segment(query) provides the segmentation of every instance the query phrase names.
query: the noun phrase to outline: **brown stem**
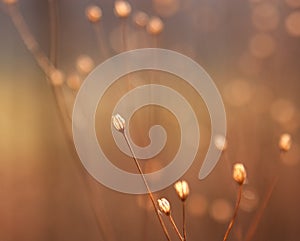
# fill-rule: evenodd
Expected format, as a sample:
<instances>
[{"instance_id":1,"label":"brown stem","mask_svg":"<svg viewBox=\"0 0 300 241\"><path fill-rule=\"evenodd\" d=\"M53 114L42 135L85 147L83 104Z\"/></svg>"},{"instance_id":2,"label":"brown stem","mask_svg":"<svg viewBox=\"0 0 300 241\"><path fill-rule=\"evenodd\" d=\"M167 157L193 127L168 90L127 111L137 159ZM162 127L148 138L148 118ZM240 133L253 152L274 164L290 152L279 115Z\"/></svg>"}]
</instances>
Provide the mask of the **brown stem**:
<instances>
[{"instance_id":1,"label":"brown stem","mask_svg":"<svg viewBox=\"0 0 300 241\"><path fill-rule=\"evenodd\" d=\"M127 43L127 22L126 22L127 20L126 19L122 19L121 22L121 31L122 39L123 51L127 51L127 46L128 48Z\"/></svg>"},{"instance_id":2,"label":"brown stem","mask_svg":"<svg viewBox=\"0 0 300 241\"><path fill-rule=\"evenodd\" d=\"M184 241L184 239L180 233L171 214L169 214L169 219L176 233L181 241Z\"/></svg>"},{"instance_id":3,"label":"brown stem","mask_svg":"<svg viewBox=\"0 0 300 241\"><path fill-rule=\"evenodd\" d=\"M101 56L104 60L108 58L109 56L109 52L108 47L104 41L104 39L102 37L103 31L103 27L101 23L93 23L93 28L96 38L96 39L100 53L100 58Z\"/></svg>"},{"instance_id":4,"label":"brown stem","mask_svg":"<svg viewBox=\"0 0 300 241\"><path fill-rule=\"evenodd\" d=\"M251 223L247 232L245 236L245 241L251 241L257 229L259 223L268 204L270 200L275 187L277 185L279 178L280 177L276 176L272 179L272 181L264 197L260 208L257 212Z\"/></svg>"},{"instance_id":5,"label":"brown stem","mask_svg":"<svg viewBox=\"0 0 300 241\"><path fill-rule=\"evenodd\" d=\"M57 63L58 37L58 23L59 25L58 15L57 0L48 0L49 10L49 18L50 28L50 60L53 64L56 68L57 67Z\"/></svg>"},{"instance_id":6,"label":"brown stem","mask_svg":"<svg viewBox=\"0 0 300 241\"><path fill-rule=\"evenodd\" d=\"M165 235L167 239L168 240L170 241L171 240L169 234L163 221L161 215L160 215L155 202L152 191L151 191L147 182L145 176L137 159L125 132L123 131L122 133L127 144L129 148L136 166L141 176L145 186L146 186L147 192L154 208L156 214L158 218Z\"/></svg>"},{"instance_id":7,"label":"brown stem","mask_svg":"<svg viewBox=\"0 0 300 241\"><path fill-rule=\"evenodd\" d=\"M182 205L183 219L183 235L184 241L188 240L187 239L186 230L186 216L185 218L186 214L185 216L186 210L185 205L185 201L182 201Z\"/></svg>"},{"instance_id":8,"label":"brown stem","mask_svg":"<svg viewBox=\"0 0 300 241\"><path fill-rule=\"evenodd\" d=\"M51 71L55 70L56 68L40 48L38 43L30 31L23 17L16 4L11 5L6 5L6 12L11 19L23 42L38 64L49 80ZM75 153L74 145L72 141L71 124L71 119L67 112L67 108L66 103L63 97L63 91L61 87L55 87L51 85L53 93L55 97L56 105L60 114L59 117L61 118L64 128L66 139L72 155L75 161L77 157ZM92 203L90 198L88 198L89 204L92 210L96 222L101 235L106 236L105 240L115 240L113 233L112 231L110 235L104 235L108 231L103 228L105 223L104 218L99 219L95 213L95 209ZM51 47L50 54L51 58L55 59L57 46L56 44L51 44L50 49ZM51 26L52 36L58 36L52 32L57 30L57 27ZM88 185L87 180L83 172L80 172L80 175ZM56 17L56 14L50 13L50 18ZM91 193L87 191L87 196ZM51 37L51 41L55 39ZM75 163L79 165L79 161ZM89 185L86 186L90 189ZM79 170L82 170L81 166Z\"/></svg>"},{"instance_id":9,"label":"brown stem","mask_svg":"<svg viewBox=\"0 0 300 241\"><path fill-rule=\"evenodd\" d=\"M239 208L240 202L241 201L243 185L239 185L239 187L237 197L236 203L233 216L229 224L223 239L223 241L226 241L227 240L230 233L232 229L234 223L236 219Z\"/></svg>"}]
</instances>

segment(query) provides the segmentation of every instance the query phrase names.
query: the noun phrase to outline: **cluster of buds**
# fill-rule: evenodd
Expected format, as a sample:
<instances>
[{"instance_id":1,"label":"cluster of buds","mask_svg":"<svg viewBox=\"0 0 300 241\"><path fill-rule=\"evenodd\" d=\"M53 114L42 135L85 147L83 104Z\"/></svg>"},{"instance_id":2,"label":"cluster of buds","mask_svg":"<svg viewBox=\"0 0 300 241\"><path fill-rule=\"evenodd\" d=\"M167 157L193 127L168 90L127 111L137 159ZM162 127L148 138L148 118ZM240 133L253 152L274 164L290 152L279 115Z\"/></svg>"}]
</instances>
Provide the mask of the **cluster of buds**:
<instances>
[{"instance_id":1,"label":"cluster of buds","mask_svg":"<svg viewBox=\"0 0 300 241\"><path fill-rule=\"evenodd\" d=\"M243 185L246 181L247 175L244 165L240 163L236 163L233 168L233 178L239 185Z\"/></svg>"}]
</instances>

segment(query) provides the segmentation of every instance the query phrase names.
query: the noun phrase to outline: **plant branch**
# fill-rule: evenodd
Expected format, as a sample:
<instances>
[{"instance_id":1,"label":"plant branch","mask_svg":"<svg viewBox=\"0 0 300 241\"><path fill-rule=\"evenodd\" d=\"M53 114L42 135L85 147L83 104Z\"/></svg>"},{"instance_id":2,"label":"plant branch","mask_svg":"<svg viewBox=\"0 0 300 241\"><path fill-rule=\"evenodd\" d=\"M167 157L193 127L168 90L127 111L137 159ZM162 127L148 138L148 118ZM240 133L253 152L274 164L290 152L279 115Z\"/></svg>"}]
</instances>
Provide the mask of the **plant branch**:
<instances>
[{"instance_id":1,"label":"plant branch","mask_svg":"<svg viewBox=\"0 0 300 241\"><path fill-rule=\"evenodd\" d=\"M132 155L132 157L139 172L145 185L150 199L154 208L156 214L158 218L165 235L167 239L168 240L170 241L171 240L169 234L163 221L161 215L160 215L155 202L152 191L151 191L147 182L145 176L137 159L127 136L124 131L122 133L127 144L129 148Z\"/></svg>"},{"instance_id":2,"label":"plant branch","mask_svg":"<svg viewBox=\"0 0 300 241\"><path fill-rule=\"evenodd\" d=\"M232 229L234 223L236 219L239 208L240 203L242 195L243 186L244 185L240 184L238 190L237 198L235 207L233 216L229 224L223 239L223 241L226 241L227 240L230 233Z\"/></svg>"}]
</instances>

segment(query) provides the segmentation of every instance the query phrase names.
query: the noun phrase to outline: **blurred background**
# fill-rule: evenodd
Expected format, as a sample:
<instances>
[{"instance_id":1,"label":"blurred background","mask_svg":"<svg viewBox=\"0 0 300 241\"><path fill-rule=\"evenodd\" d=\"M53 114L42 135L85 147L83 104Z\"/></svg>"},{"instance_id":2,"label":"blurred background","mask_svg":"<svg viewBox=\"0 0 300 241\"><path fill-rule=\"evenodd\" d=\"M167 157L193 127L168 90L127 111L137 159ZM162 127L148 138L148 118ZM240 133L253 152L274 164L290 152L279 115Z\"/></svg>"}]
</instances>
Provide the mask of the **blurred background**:
<instances>
[{"instance_id":1,"label":"blurred background","mask_svg":"<svg viewBox=\"0 0 300 241\"><path fill-rule=\"evenodd\" d=\"M76 154L70 134L72 108L79 86L91 70L106 59L126 50L147 47L159 47L174 50L189 56L201 65L210 75L219 89L225 105L228 124L227 146L217 166L209 177L202 181L198 180L198 173L207 150L210 139L210 119L204 102L191 87L175 76L157 71L143 71L125 76L112 85L108 93L100 102L96 118L96 126L99 143L115 165L125 170L136 172L133 161L117 150L110 132L110 120L113 106L121 96L131 89L151 82L163 84L178 90L189 101L197 116L201 133L201 141L195 161L183 178L189 182L191 193L187 201L187 240L222 240L234 209L237 187L232 178L232 165L237 162L244 162L248 175L237 220L229 240L254 240L294 241L299 239L300 213L300 196L299 192L300 174L300 83L300 0L134 0L117 4L111 0L72 0L2 0L0 6L0 100L0 238L5 241L76 240L164 240L164 236L146 195L131 195L115 192L96 182L85 170ZM159 155L141 163L145 172L155 171L170 162L176 153L180 138L179 124L171 113L162 108L150 106L137 111L130 123L130 132L136 144L144 146L150 142L147 135L150 125L162 124L168 133L167 145ZM164 196L169 199L175 221L181 226L181 204L172 186L153 195L157 198ZM290 133L293 142L289 152L280 153L278 144L282 133ZM263 214L251 239L247 239L248 235L257 214ZM168 223L172 239L177 239Z\"/></svg>"}]
</instances>

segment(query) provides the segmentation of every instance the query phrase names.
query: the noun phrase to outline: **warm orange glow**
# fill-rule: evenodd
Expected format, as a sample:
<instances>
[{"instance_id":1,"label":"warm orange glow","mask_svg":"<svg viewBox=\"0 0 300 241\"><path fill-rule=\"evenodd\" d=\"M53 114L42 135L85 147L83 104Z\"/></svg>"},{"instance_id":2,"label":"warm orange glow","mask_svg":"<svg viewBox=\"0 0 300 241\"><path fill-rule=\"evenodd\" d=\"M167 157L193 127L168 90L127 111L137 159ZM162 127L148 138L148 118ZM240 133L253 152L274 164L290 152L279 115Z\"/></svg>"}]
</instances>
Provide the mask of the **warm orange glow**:
<instances>
[{"instance_id":1,"label":"warm orange glow","mask_svg":"<svg viewBox=\"0 0 300 241\"><path fill-rule=\"evenodd\" d=\"M268 34L261 33L253 36L250 41L249 48L252 55L260 59L268 58L269 57L274 53L276 45L274 38L270 35Z\"/></svg>"},{"instance_id":2,"label":"warm orange glow","mask_svg":"<svg viewBox=\"0 0 300 241\"><path fill-rule=\"evenodd\" d=\"M254 7L252 15L252 22L254 26L257 30L264 31L269 31L274 30L278 27L279 21L279 12L277 8L273 3L269 2L262 2L255 6Z\"/></svg>"},{"instance_id":3,"label":"warm orange glow","mask_svg":"<svg viewBox=\"0 0 300 241\"><path fill-rule=\"evenodd\" d=\"M148 33L155 35L157 35L161 33L163 31L164 25L162 21L159 17L154 17L150 18L150 19L148 23L147 28Z\"/></svg>"},{"instance_id":4,"label":"warm orange glow","mask_svg":"<svg viewBox=\"0 0 300 241\"><path fill-rule=\"evenodd\" d=\"M140 27L144 27L148 24L149 18L147 14L144 12L141 11L137 12L135 15L134 13L133 19L135 24Z\"/></svg>"},{"instance_id":5,"label":"warm orange glow","mask_svg":"<svg viewBox=\"0 0 300 241\"><path fill-rule=\"evenodd\" d=\"M294 37L299 37L300 35L300 11L296 11L298 12L294 12L290 14L289 14L285 21L285 27L288 34Z\"/></svg>"},{"instance_id":6,"label":"warm orange glow","mask_svg":"<svg viewBox=\"0 0 300 241\"><path fill-rule=\"evenodd\" d=\"M178 0L153 0L153 4L154 8L159 15L165 17L170 17L177 13L179 9L180 5L180 1Z\"/></svg>"},{"instance_id":7,"label":"warm orange glow","mask_svg":"<svg viewBox=\"0 0 300 241\"><path fill-rule=\"evenodd\" d=\"M101 8L100 8L97 6L89 6L86 10L86 15L89 21L94 22L94 23L100 21L100 20L102 16L102 12Z\"/></svg>"},{"instance_id":8,"label":"warm orange glow","mask_svg":"<svg viewBox=\"0 0 300 241\"><path fill-rule=\"evenodd\" d=\"M83 74L87 74L91 72L93 70L94 66L94 62L89 56L85 55L82 55L78 57L76 62L76 66L78 71Z\"/></svg>"},{"instance_id":9,"label":"warm orange glow","mask_svg":"<svg viewBox=\"0 0 300 241\"><path fill-rule=\"evenodd\" d=\"M213 201L210 208L210 214L213 219L218 222L222 223L226 223L231 217L233 212L233 208L232 205L226 200L221 198Z\"/></svg>"}]
</instances>

